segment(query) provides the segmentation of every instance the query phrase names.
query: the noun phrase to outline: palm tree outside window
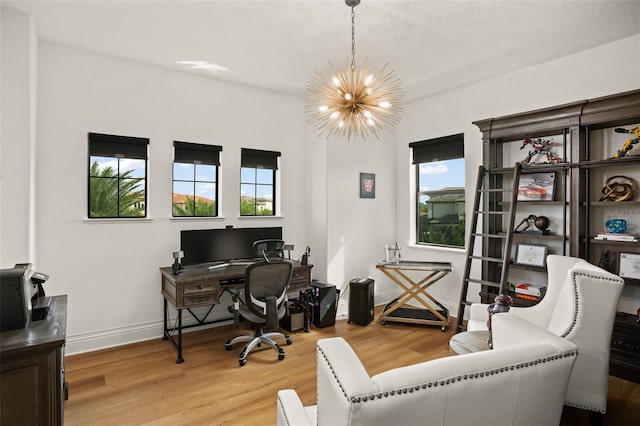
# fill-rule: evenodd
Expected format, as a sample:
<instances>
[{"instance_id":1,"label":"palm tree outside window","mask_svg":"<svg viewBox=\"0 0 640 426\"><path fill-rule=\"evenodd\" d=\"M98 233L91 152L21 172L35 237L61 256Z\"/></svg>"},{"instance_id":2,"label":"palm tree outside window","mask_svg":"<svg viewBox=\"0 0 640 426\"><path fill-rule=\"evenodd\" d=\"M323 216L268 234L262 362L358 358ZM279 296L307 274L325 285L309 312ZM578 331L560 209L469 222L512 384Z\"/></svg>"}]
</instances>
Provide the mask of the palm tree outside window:
<instances>
[{"instance_id":1,"label":"palm tree outside window","mask_svg":"<svg viewBox=\"0 0 640 426\"><path fill-rule=\"evenodd\" d=\"M89 133L88 137L89 149L88 209L88 218L143 218L147 216L146 204L147 200L146 181L147 159L147 147L150 139L145 138Z\"/></svg>"}]
</instances>

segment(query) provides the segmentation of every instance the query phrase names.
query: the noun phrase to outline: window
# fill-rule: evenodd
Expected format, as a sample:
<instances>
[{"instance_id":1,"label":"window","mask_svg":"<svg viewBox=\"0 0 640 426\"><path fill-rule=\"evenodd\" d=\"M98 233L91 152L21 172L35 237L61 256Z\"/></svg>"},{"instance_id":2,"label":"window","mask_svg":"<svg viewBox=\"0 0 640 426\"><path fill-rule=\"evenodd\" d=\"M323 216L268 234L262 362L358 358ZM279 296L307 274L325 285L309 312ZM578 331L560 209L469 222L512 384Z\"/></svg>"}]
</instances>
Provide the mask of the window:
<instances>
[{"instance_id":1,"label":"window","mask_svg":"<svg viewBox=\"0 0 640 426\"><path fill-rule=\"evenodd\" d=\"M218 216L218 169L220 164L219 157L222 146L191 143L174 141L173 185L172 204L172 216L177 217L213 217Z\"/></svg>"},{"instance_id":2,"label":"window","mask_svg":"<svg viewBox=\"0 0 640 426\"><path fill-rule=\"evenodd\" d=\"M242 148L241 155L241 188L240 211L241 216L275 216L276 212L275 204L276 202L276 173L280 152L258 150Z\"/></svg>"},{"instance_id":3,"label":"window","mask_svg":"<svg viewBox=\"0 0 640 426\"><path fill-rule=\"evenodd\" d=\"M439 138L416 142L409 144L413 152L413 161L416 171L416 243L421 244L438 245L456 247L465 247L465 182L464 137L463 133Z\"/></svg>"},{"instance_id":4,"label":"window","mask_svg":"<svg viewBox=\"0 0 640 426\"><path fill-rule=\"evenodd\" d=\"M146 207L147 196L146 187L147 147L150 139L122 136L88 133L89 151L88 218L100 218L147 217Z\"/></svg>"}]
</instances>

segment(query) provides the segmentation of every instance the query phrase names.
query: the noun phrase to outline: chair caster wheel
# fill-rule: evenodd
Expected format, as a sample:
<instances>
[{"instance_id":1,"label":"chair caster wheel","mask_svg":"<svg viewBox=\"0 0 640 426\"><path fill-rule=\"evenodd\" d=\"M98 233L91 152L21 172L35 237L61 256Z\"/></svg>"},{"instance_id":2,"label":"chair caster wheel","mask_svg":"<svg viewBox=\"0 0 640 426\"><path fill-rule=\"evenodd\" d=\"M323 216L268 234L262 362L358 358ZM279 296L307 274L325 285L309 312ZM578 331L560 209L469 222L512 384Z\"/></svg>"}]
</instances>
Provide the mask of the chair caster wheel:
<instances>
[{"instance_id":1,"label":"chair caster wheel","mask_svg":"<svg viewBox=\"0 0 640 426\"><path fill-rule=\"evenodd\" d=\"M232 345L228 343L225 343L225 348L227 351L231 351L232 349Z\"/></svg>"},{"instance_id":2,"label":"chair caster wheel","mask_svg":"<svg viewBox=\"0 0 640 426\"><path fill-rule=\"evenodd\" d=\"M285 354L282 353L278 355L278 360L280 360L280 361L284 359L285 358Z\"/></svg>"},{"instance_id":3,"label":"chair caster wheel","mask_svg":"<svg viewBox=\"0 0 640 426\"><path fill-rule=\"evenodd\" d=\"M291 345L293 342L291 338L287 338L286 340L286 344L289 345Z\"/></svg>"},{"instance_id":4,"label":"chair caster wheel","mask_svg":"<svg viewBox=\"0 0 640 426\"><path fill-rule=\"evenodd\" d=\"M240 366L244 366L247 362L247 360L245 359L239 359L239 364Z\"/></svg>"}]
</instances>

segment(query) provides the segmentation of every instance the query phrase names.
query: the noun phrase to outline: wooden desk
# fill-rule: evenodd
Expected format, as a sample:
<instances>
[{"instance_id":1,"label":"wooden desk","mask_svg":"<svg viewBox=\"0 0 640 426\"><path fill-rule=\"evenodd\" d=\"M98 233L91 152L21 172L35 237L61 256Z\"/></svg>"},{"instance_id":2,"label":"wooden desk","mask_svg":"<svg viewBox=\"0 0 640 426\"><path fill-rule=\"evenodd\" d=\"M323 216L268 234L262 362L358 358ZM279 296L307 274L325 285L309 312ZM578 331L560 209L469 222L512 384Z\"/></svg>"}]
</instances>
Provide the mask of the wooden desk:
<instances>
[{"instance_id":1,"label":"wooden desk","mask_svg":"<svg viewBox=\"0 0 640 426\"><path fill-rule=\"evenodd\" d=\"M430 325L440 325L445 332L450 322L448 309L427 292L427 288L434 284L446 275L452 270L451 263L442 262L403 261L395 263L383 262L378 263L376 267L386 275L404 291L401 295L386 305L379 317L383 325L388 321ZM406 271L418 271L424 276L420 281L416 282L407 275ZM409 305L408 301L416 300L417 305Z\"/></svg>"},{"instance_id":2,"label":"wooden desk","mask_svg":"<svg viewBox=\"0 0 640 426\"><path fill-rule=\"evenodd\" d=\"M232 317L220 320L206 321L215 304L219 304L222 293L226 291L243 289L243 281L237 282L244 278L248 263L244 262L216 269L209 269L210 264L185 267L179 275L173 275L171 267L161 267L162 286L161 290L164 300L164 325L163 340L170 340L177 347L177 356L176 363L183 363L182 350L182 329L234 319ZM297 294L299 290L310 286L312 265L302 265L298 262L294 262L294 269L289 288L289 295ZM168 311L168 302L177 310L177 329L169 328ZM182 326L182 312L185 308L197 322L197 324ZM198 317L191 309L198 307L209 307L203 317ZM175 341L172 331L177 331L177 341Z\"/></svg>"},{"instance_id":3,"label":"wooden desk","mask_svg":"<svg viewBox=\"0 0 640 426\"><path fill-rule=\"evenodd\" d=\"M66 397L66 385L64 381L64 347L66 340L66 327L67 295L51 297L50 309L46 319L38 321L28 320L24 328L6 331L0 334L0 425L63 425L64 401Z\"/></svg>"}]
</instances>

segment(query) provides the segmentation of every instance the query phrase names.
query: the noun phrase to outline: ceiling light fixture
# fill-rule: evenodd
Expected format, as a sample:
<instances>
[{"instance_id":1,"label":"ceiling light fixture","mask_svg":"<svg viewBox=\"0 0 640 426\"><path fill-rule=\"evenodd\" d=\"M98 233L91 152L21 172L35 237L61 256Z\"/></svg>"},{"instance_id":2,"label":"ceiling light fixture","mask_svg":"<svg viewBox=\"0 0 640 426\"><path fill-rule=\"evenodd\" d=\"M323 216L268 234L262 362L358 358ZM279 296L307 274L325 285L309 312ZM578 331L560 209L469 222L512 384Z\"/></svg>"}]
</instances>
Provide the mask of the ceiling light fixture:
<instances>
[{"instance_id":1,"label":"ceiling light fixture","mask_svg":"<svg viewBox=\"0 0 640 426\"><path fill-rule=\"evenodd\" d=\"M357 69L355 61L355 8L362 0L345 0L346 5L351 7L351 20L352 24L351 39L351 64L343 69L336 69L330 61L332 72L328 74L315 73L308 84L305 98L309 124L313 126L319 137L325 133L327 138L336 135L349 139L359 136L366 140L367 137L374 136L379 139L378 130L383 129L390 131L400 121L398 104L404 95L401 82L392 70L387 71L387 63L378 73L364 66Z\"/></svg>"}]
</instances>

